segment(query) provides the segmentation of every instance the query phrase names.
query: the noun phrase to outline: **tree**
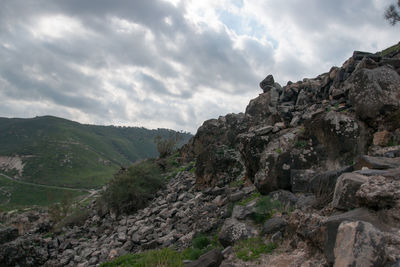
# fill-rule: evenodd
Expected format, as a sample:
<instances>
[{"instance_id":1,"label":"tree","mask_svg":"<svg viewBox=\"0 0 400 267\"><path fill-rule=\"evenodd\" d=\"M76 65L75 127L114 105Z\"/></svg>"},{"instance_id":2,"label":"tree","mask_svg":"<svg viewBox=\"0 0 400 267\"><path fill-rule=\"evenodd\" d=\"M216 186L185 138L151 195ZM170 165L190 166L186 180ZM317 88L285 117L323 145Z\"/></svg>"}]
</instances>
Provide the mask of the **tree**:
<instances>
[{"instance_id":1,"label":"tree","mask_svg":"<svg viewBox=\"0 0 400 267\"><path fill-rule=\"evenodd\" d=\"M164 158L170 155L174 152L177 147L178 144L183 138L184 137L177 132L174 133L176 134L170 133L168 138L164 139L160 136L156 136L155 140L154 140L157 146L157 149L159 153L160 158Z\"/></svg>"},{"instance_id":2,"label":"tree","mask_svg":"<svg viewBox=\"0 0 400 267\"><path fill-rule=\"evenodd\" d=\"M395 25L398 22L400 22L400 0L398 0L397 3L397 8L395 4L392 4L386 9L385 14L385 19L388 20L391 25Z\"/></svg>"}]
</instances>

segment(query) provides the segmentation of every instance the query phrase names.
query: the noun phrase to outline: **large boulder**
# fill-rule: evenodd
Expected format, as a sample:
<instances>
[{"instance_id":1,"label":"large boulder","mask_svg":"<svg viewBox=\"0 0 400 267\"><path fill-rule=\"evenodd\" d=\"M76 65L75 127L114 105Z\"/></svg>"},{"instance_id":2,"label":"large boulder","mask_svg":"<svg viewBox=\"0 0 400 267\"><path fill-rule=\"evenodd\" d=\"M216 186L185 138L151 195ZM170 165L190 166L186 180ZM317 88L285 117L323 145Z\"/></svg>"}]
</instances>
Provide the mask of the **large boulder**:
<instances>
[{"instance_id":1,"label":"large boulder","mask_svg":"<svg viewBox=\"0 0 400 267\"><path fill-rule=\"evenodd\" d=\"M374 123L378 116L383 115L387 116L400 109L400 75L393 69L387 66L383 66L373 69L367 69L365 68L355 71L345 83L346 90L349 90L349 98L354 107L357 115L362 119Z\"/></svg>"},{"instance_id":2,"label":"large boulder","mask_svg":"<svg viewBox=\"0 0 400 267\"><path fill-rule=\"evenodd\" d=\"M313 145L318 153L321 160L326 161L327 169L337 168L343 166L350 165L355 157L366 153L369 137L369 133L364 123L360 121L352 115L334 111L330 111L327 113L323 113L317 116L313 119L305 122L305 136L311 138L313 141Z\"/></svg>"},{"instance_id":3,"label":"large boulder","mask_svg":"<svg viewBox=\"0 0 400 267\"><path fill-rule=\"evenodd\" d=\"M245 115L254 123L265 122L271 125L280 120L280 119L277 113L277 106L279 97L279 93L277 89L274 88L265 93L261 94L256 98L251 100L246 108Z\"/></svg>"},{"instance_id":4,"label":"large boulder","mask_svg":"<svg viewBox=\"0 0 400 267\"><path fill-rule=\"evenodd\" d=\"M201 188L218 185L223 186L236 179L244 176L244 167L241 161L240 153L233 149L231 149L226 146L209 146L197 157L195 170L196 178L196 182L197 186Z\"/></svg>"},{"instance_id":5,"label":"large boulder","mask_svg":"<svg viewBox=\"0 0 400 267\"><path fill-rule=\"evenodd\" d=\"M400 169L395 169L397 170L388 171L381 174L383 175L373 176L365 183L361 185L356 194L356 197L359 203L364 206L375 209L383 209L392 208L400 204Z\"/></svg>"},{"instance_id":6,"label":"large boulder","mask_svg":"<svg viewBox=\"0 0 400 267\"><path fill-rule=\"evenodd\" d=\"M355 173L343 173L338 179L335 189L333 199L333 207L339 209L345 210L349 210L358 207L357 199L356 197L356 193L362 185L368 181L368 177L366 176Z\"/></svg>"},{"instance_id":7,"label":"large boulder","mask_svg":"<svg viewBox=\"0 0 400 267\"><path fill-rule=\"evenodd\" d=\"M385 244L386 246L385 238L382 232L371 224L366 222L357 221L355 222L345 222L341 223L338 229L334 251L335 258L335 262L334 266L338 267L351 266L383 266L386 260L385 257Z\"/></svg>"},{"instance_id":8,"label":"large boulder","mask_svg":"<svg viewBox=\"0 0 400 267\"><path fill-rule=\"evenodd\" d=\"M335 262L334 248L335 248L338 229L341 223L346 222L362 221L367 222L371 224L375 227L381 231L390 231L391 229L389 226L382 222L382 220L373 212L365 208L359 208L337 215L333 215L328 218L322 225L321 229L325 229L325 233L323 250L326 258L329 263L332 264Z\"/></svg>"},{"instance_id":9,"label":"large boulder","mask_svg":"<svg viewBox=\"0 0 400 267\"><path fill-rule=\"evenodd\" d=\"M235 219L230 218L224 221L224 223L218 236L218 238L221 244L225 247L232 245L237 241L242 239L246 239L254 235L254 230L244 223L240 222Z\"/></svg>"}]
</instances>

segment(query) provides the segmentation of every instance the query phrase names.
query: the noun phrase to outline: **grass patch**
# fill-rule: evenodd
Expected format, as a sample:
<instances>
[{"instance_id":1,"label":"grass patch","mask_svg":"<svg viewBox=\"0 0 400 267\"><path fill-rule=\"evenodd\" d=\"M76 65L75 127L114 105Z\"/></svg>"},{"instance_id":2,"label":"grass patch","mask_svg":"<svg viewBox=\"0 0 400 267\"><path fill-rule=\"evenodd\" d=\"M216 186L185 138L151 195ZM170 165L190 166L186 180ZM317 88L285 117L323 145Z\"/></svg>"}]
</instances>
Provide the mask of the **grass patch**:
<instances>
[{"instance_id":1,"label":"grass patch","mask_svg":"<svg viewBox=\"0 0 400 267\"><path fill-rule=\"evenodd\" d=\"M250 261L258 259L261 255L262 254L266 254L271 253L276 247L277 249L277 244L273 243L267 243L269 244L264 243L264 242L261 237L257 237L255 238L251 238L244 240L239 241L234 247L234 250L238 258L244 261Z\"/></svg>"},{"instance_id":2,"label":"grass patch","mask_svg":"<svg viewBox=\"0 0 400 267\"><path fill-rule=\"evenodd\" d=\"M172 249L168 248L157 250L152 250L140 253L134 254L127 254L116 259L110 262L104 263L99 266L103 267L114 267L118 266L125 267L131 266L132 267L183 267L183 259L182 254Z\"/></svg>"},{"instance_id":3,"label":"grass patch","mask_svg":"<svg viewBox=\"0 0 400 267\"><path fill-rule=\"evenodd\" d=\"M387 48L380 52L381 56L384 57L390 55L390 54L400 50L400 44L397 44Z\"/></svg>"},{"instance_id":4,"label":"grass patch","mask_svg":"<svg viewBox=\"0 0 400 267\"><path fill-rule=\"evenodd\" d=\"M162 267L183 267L183 260L197 260L200 256L216 247L220 247L218 241L217 234L211 239L204 234L198 234L193 238L191 246L187 248L181 252L176 251L170 248L166 248L158 250L150 250L145 252L134 254L128 254L120 257L110 262L104 263L99 266L104 267L128 266L137 267L155 267L153 266Z\"/></svg>"},{"instance_id":5,"label":"grass patch","mask_svg":"<svg viewBox=\"0 0 400 267\"><path fill-rule=\"evenodd\" d=\"M204 234L201 233L197 235L192 239L192 245L184 250L182 252L182 257L183 259L192 260L197 260L200 256L209 251L217 247L221 246L218 241L218 237L216 234L211 241L209 237Z\"/></svg>"},{"instance_id":6,"label":"grass patch","mask_svg":"<svg viewBox=\"0 0 400 267\"><path fill-rule=\"evenodd\" d=\"M300 140L296 142L295 146L298 148L305 148L307 146L307 142L304 140Z\"/></svg>"},{"instance_id":7,"label":"grass patch","mask_svg":"<svg viewBox=\"0 0 400 267\"><path fill-rule=\"evenodd\" d=\"M35 206L48 206L55 203L60 202L66 198L76 198L82 196L89 194L85 191L80 191L64 189L48 188L45 186L29 184L25 184L22 182L16 181L12 181L0 175L0 188L2 189L0 192L0 209L3 210L22 209L28 207ZM6 196L3 191L9 192L11 196Z\"/></svg>"},{"instance_id":8,"label":"grass patch","mask_svg":"<svg viewBox=\"0 0 400 267\"><path fill-rule=\"evenodd\" d=\"M235 180L229 183L229 187L232 188L236 188L236 187L238 188L244 185L245 184L245 180L243 179L237 179L239 180Z\"/></svg>"}]
</instances>

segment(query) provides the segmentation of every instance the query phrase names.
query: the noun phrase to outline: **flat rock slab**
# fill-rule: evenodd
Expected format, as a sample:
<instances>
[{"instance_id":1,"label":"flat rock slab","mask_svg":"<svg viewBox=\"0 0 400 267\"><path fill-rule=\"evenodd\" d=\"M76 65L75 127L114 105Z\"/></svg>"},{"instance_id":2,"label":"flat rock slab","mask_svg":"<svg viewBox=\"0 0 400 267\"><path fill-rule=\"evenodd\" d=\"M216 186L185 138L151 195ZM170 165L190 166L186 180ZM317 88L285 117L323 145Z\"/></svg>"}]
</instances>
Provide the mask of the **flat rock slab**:
<instances>
[{"instance_id":1,"label":"flat rock slab","mask_svg":"<svg viewBox=\"0 0 400 267\"><path fill-rule=\"evenodd\" d=\"M400 168L400 157L393 158L381 157L375 157L364 155L360 157L360 158L356 164L355 169L359 170L363 168L364 167L366 167L370 169L377 169L382 170L389 169Z\"/></svg>"}]
</instances>

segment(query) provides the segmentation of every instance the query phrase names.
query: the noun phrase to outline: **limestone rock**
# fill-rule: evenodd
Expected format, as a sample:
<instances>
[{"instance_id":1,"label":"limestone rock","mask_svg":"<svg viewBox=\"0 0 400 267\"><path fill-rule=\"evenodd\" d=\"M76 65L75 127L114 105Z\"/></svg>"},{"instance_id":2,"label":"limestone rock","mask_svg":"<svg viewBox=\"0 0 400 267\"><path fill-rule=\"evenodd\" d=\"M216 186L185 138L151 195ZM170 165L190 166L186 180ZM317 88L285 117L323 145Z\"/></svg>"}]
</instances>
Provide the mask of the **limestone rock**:
<instances>
[{"instance_id":1,"label":"limestone rock","mask_svg":"<svg viewBox=\"0 0 400 267\"><path fill-rule=\"evenodd\" d=\"M383 266L385 262L385 244L386 244L384 236L379 230L369 223L360 221L354 222L344 222L339 225L334 252L335 256L335 267L356 266Z\"/></svg>"},{"instance_id":2,"label":"limestone rock","mask_svg":"<svg viewBox=\"0 0 400 267\"><path fill-rule=\"evenodd\" d=\"M398 110L400 106L399 96L400 92L400 75L391 68L384 66L369 70L371 69L362 69L355 71L352 75L346 82L346 86L349 91L349 98L354 106L357 115L366 120L374 120L381 114L389 115L394 110Z\"/></svg>"},{"instance_id":3,"label":"limestone rock","mask_svg":"<svg viewBox=\"0 0 400 267\"><path fill-rule=\"evenodd\" d=\"M332 204L334 208L345 210L349 210L358 207L357 199L356 197L356 193L362 184L366 183L368 181L368 177L355 173L344 173L339 177L337 182L335 188L333 199L333 203Z\"/></svg>"}]
</instances>

